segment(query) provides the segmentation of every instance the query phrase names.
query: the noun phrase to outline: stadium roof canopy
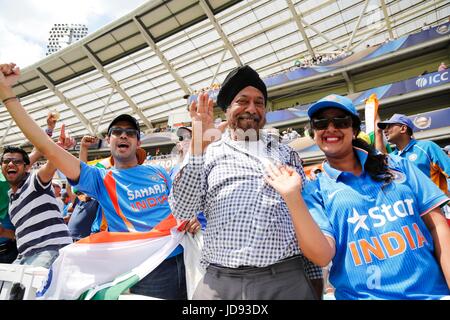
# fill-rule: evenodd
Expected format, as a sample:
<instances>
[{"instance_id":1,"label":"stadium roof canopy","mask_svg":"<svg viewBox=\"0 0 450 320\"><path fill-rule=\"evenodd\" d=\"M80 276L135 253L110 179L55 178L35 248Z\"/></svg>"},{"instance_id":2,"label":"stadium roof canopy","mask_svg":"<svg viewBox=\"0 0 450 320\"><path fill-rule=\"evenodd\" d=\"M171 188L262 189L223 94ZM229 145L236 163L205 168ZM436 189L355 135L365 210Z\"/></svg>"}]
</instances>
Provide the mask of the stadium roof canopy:
<instances>
[{"instance_id":1,"label":"stadium roof canopy","mask_svg":"<svg viewBox=\"0 0 450 320\"><path fill-rule=\"evenodd\" d=\"M151 0L119 19L77 42L23 70L21 78L15 89L27 111L43 128L49 110L57 110L61 115L61 120L73 136L88 134L100 136L112 118L121 113L130 113L137 117L145 130L152 127L154 122L186 109L186 95L221 82L229 71L238 65L248 64L259 71L263 77L288 69L301 57L310 57L321 54L358 50L384 41L420 31L423 26L436 26L448 20L450 9L450 2L446 0L423 1L419 0L402 1L394 0L247 0L243 1L209 0ZM3 107L0 113L0 145L17 145L27 141Z\"/></svg>"}]
</instances>

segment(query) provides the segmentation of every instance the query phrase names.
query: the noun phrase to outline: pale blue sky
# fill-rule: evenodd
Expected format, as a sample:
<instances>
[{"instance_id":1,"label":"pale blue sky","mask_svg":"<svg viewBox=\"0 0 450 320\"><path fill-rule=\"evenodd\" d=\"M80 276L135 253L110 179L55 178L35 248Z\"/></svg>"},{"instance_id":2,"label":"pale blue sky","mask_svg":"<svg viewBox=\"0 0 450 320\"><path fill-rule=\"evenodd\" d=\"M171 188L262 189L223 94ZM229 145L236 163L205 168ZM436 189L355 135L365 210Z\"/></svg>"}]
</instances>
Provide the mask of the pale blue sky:
<instances>
[{"instance_id":1,"label":"pale blue sky","mask_svg":"<svg viewBox=\"0 0 450 320\"><path fill-rule=\"evenodd\" d=\"M96 30L133 10L149 0L18 0L14 1L8 0L0 0L0 63L7 62L15 62L22 68L37 62L45 57L49 32L54 23L77 23L86 24L90 34Z\"/></svg>"}]
</instances>

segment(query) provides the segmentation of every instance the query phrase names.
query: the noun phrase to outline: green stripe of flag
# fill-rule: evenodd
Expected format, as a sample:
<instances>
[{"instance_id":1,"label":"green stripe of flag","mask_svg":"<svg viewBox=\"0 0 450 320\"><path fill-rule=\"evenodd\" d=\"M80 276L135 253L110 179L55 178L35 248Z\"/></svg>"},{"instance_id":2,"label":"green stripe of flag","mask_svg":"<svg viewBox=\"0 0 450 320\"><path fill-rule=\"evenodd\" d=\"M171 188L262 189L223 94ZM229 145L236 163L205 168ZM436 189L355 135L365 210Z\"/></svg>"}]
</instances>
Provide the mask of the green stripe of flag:
<instances>
[{"instance_id":1,"label":"green stripe of flag","mask_svg":"<svg viewBox=\"0 0 450 320\"><path fill-rule=\"evenodd\" d=\"M112 286L102 289L95 293L91 300L117 300L119 296L125 291L130 288L137 283L141 279L136 275L132 276ZM84 300L91 290L88 290L81 295L77 300Z\"/></svg>"}]
</instances>

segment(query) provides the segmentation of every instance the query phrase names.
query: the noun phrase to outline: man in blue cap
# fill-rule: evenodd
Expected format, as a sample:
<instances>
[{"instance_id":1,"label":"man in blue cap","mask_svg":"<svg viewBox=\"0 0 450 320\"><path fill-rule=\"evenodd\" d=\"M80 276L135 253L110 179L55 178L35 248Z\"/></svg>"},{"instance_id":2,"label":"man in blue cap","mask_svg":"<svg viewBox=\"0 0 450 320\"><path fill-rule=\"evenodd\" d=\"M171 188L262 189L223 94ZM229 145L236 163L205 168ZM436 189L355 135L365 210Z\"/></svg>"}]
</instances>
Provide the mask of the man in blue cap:
<instances>
[{"instance_id":1,"label":"man in blue cap","mask_svg":"<svg viewBox=\"0 0 450 320\"><path fill-rule=\"evenodd\" d=\"M447 179L450 175L450 160L435 142L423 140L419 141L413 138L413 134L414 124L405 114L394 114L390 119L377 124L378 128L383 130L388 142L397 145L393 153L412 162L424 173L445 193L447 193Z\"/></svg>"}]
</instances>

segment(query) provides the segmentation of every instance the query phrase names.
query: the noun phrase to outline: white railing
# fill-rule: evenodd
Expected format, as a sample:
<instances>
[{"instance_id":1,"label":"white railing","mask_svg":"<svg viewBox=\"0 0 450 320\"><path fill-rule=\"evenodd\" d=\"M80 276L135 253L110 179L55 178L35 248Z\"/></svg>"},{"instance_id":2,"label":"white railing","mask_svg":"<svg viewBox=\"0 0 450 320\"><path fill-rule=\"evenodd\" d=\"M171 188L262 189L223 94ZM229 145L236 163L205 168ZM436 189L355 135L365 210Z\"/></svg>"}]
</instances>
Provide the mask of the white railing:
<instances>
[{"instance_id":1,"label":"white railing","mask_svg":"<svg viewBox=\"0 0 450 320\"><path fill-rule=\"evenodd\" d=\"M27 265L7 264L0 264L0 300L9 300L12 288L15 283L20 284L24 289L23 300L32 300L36 299L36 292L41 286L43 282L47 278L48 270L49 269Z\"/></svg>"}]
</instances>

